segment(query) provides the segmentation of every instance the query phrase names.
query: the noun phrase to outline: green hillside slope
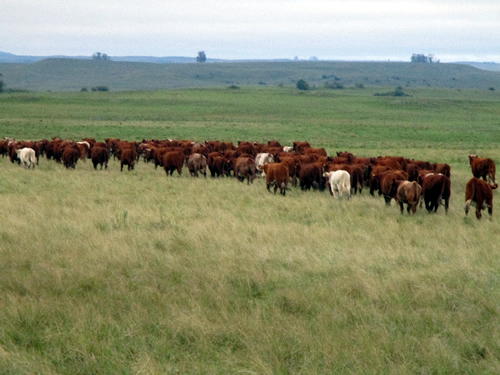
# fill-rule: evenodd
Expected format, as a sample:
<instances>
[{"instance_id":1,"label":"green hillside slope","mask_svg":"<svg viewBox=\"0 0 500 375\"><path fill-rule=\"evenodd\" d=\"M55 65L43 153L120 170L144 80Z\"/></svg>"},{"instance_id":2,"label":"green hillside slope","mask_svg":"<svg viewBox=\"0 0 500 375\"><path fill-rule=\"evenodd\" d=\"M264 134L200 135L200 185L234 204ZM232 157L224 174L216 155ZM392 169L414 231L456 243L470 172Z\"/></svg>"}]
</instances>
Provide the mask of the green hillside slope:
<instances>
[{"instance_id":1,"label":"green hillside slope","mask_svg":"<svg viewBox=\"0 0 500 375\"><path fill-rule=\"evenodd\" d=\"M62 59L49 59L30 64L0 64L0 72L7 87L40 91L76 91L83 87L108 86L110 90L148 90L191 87L207 87L235 85L294 85L298 79L305 79L310 85L323 86L325 82L337 81L346 87L362 84L366 86L462 88L476 88L481 89L500 88L500 73L480 70L467 65L455 64L429 64L377 62L258 62L215 63L197 64L160 64Z\"/></svg>"}]
</instances>

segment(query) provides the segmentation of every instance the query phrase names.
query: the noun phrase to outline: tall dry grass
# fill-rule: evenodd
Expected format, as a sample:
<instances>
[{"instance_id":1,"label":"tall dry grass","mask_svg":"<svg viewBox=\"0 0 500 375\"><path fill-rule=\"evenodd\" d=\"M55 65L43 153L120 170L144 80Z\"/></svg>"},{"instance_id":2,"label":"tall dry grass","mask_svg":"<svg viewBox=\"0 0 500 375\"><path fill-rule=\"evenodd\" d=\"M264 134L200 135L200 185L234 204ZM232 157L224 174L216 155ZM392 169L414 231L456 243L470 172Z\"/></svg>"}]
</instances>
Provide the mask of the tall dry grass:
<instances>
[{"instance_id":1,"label":"tall dry grass","mask_svg":"<svg viewBox=\"0 0 500 375\"><path fill-rule=\"evenodd\" d=\"M452 198L448 216L441 207L435 216L419 210L415 216L401 215L395 204L386 208L381 197L370 197L367 190L348 201L335 201L327 192L303 192L295 188L285 197L268 194L261 179L249 187L232 179L198 179L182 176L166 177L163 171L140 162L134 171L119 173L119 164L112 161L108 171L93 171L90 163L79 163L76 170L67 170L51 161L42 160L35 171L25 170L1 159L0 202L2 209L0 232L0 370L5 373L238 373L497 373L500 369L499 299L500 295L499 222L497 213L480 221L463 215L464 187L470 176L465 163L452 163ZM459 151L449 151L449 160L460 159Z\"/></svg>"}]
</instances>

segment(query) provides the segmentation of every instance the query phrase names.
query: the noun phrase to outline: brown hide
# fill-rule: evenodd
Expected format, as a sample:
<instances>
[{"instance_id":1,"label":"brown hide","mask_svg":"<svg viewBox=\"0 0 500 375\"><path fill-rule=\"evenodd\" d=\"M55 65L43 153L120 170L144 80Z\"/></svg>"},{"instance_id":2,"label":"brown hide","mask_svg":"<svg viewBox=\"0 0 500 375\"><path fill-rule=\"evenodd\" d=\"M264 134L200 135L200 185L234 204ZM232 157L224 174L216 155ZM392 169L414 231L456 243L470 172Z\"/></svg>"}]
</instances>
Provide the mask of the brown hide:
<instances>
[{"instance_id":1,"label":"brown hide","mask_svg":"<svg viewBox=\"0 0 500 375\"><path fill-rule=\"evenodd\" d=\"M482 216L481 211L487 207L488 213L491 217L492 214L493 206L493 194L491 186L485 181L479 179L474 177L466 184L465 203L465 214L467 215L469 211L471 204L474 203L476 204L476 215L477 219L481 219Z\"/></svg>"},{"instance_id":2,"label":"brown hide","mask_svg":"<svg viewBox=\"0 0 500 375\"><path fill-rule=\"evenodd\" d=\"M266 176L266 186L268 191L270 192L270 186L274 183L274 194L276 194L278 187L280 190L280 195L286 195L287 186L289 179L289 172L288 168L285 164L281 163L269 163L259 167L265 172Z\"/></svg>"},{"instance_id":3,"label":"brown hide","mask_svg":"<svg viewBox=\"0 0 500 375\"><path fill-rule=\"evenodd\" d=\"M133 148L126 148L121 150L120 161L120 171L123 171L123 166L127 164L127 170L130 171L134 169L135 163L137 157L137 153L135 149Z\"/></svg>"},{"instance_id":4,"label":"brown hide","mask_svg":"<svg viewBox=\"0 0 500 375\"><path fill-rule=\"evenodd\" d=\"M252 157L246 156L241 156L234 160L234 168L233 166L235 177L242 183L246 178L248 186L255 179L256 175L256 170L255 161Z\"/></svg>"},{"instance_id":5,"label":"brown hide","mask_svg":"<svg viewBox=\"0 0 500 375\"><path fill-rule=\"evenodd\" d=\"M443 201L444 201L445 212L448 213L449 203L450 198L451 194L451 184L450 179L446 176L441 174L429 173L424 176L421 181L422 185L422 190L423 200L425 204L426 209L429 213L433 212L435 213Z\"/></svg>"},{"instance_id":6,"label":"brown hide","mask_svg":"<svg viewBox=\"0 0 500 375\"><path fill-rule=\"evenodd\" d=\"M469 155L469 161L471 168L473 176L477 178L481 178L485 181L489 181L492 189L497 189L498 185L495 181L495 175L496 169L495 164L493 160L489 158L480 158L476 155Z\"/></svg>"},{"instance_id":7,"label":"brown hide","mask_svg":"<svg viewBox=\"0 0 500 375\"><path fill-rule=\"evenodd\" d=\"M422 191L421 186L415 181L400 181L395 183L399 185L397 189L396 198L400 206L401 213L403 214L404 210L404 204L407 204L407 210L408 214L415 214Z\"/></svg>"},{"instance_id":8,"label":"brown hide","mask_svg":"<svg viewBox=\"0 0 500 375\"><path fill-rule=\"evenodd\" d=\"M183 152L176 150L178 151L170 151L166 152L163 156L163 166L165 171L167 175L167 177L170 172L171 177L175 170L177 170L179 176L182 172L182 168L184 164L185 157Z\"/></svg>"}]
</instances>

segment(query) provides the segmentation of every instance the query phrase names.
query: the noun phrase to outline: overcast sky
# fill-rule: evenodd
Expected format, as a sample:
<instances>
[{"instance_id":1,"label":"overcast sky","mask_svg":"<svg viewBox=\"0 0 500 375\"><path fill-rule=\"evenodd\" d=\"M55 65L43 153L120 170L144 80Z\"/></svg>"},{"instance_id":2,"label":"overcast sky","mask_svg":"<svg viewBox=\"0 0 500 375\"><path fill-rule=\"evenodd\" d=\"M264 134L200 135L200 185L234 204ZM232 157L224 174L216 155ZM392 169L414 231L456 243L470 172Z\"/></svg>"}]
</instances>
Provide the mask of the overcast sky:
<instances>
[{"instance_id":1,"label":"overcast sky","mask_svg":"<svg viewBox=\"0 0 500 375\"><path fill-rule=\"evenodd\" d=\"M0 0L0 51L21 55L54 55L89 56L98 51L113 56L196 56L198 51L204 50L208 58L236 59L289 58L309 59L312 55L321 60L388 60L409 61L412 53L432 54L443 62L460 61L500 62L500 0L373 0L369 1L307 0L61 0Z\"/></svg>"}]
</instances>

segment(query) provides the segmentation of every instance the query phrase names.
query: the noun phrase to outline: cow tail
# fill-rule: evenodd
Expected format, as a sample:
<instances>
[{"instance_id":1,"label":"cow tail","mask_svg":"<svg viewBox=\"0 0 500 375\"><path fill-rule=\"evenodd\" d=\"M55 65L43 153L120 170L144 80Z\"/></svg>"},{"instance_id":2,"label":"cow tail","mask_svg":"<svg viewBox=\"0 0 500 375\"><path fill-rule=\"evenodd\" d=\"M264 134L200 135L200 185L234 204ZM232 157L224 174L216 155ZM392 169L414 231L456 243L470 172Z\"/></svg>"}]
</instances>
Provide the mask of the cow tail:
<instances>
[{"instance_id":1,"label":"cow tail","mask_svg":"<svg viewBox=\"0 0 500 375\"><path fill-rule=\"evenodd\" d=\"M413 194L415 198L415 199L419 196L418 193L418 186L419 186L417 182L415 181L413 181L412 186L413 190Z\"/></svg>"},{"instance_id":2,"label":"cow tail","mask_svg":"<svg viewBox=\"0 0 500 375\"><path fill-rule=\"evenodd\" d=\"M491 185L492 190L494 190L498 188L498 184L495 181L495 176L496 170L495 165L493 162L490 164L490 168L489 173L493 183L493 185Z\"/></svg>"},{"instance_id":3,"label":"cow tail","mask_svg":"<svg viewBox=\"0 0 500 375\"><path fill-rule=\"evenodd\" d=\"M467 186L466 189L466 200L464 209L467 216L471 205L471 203L474 198L475 194L475 190L476 184L474 183L470 185L471 190L470 191L471 194L469 199L467 199Z\"/></svg>"}]
</instances>

